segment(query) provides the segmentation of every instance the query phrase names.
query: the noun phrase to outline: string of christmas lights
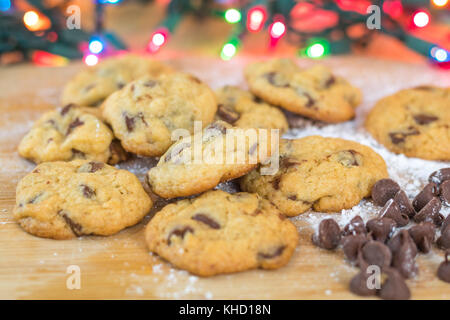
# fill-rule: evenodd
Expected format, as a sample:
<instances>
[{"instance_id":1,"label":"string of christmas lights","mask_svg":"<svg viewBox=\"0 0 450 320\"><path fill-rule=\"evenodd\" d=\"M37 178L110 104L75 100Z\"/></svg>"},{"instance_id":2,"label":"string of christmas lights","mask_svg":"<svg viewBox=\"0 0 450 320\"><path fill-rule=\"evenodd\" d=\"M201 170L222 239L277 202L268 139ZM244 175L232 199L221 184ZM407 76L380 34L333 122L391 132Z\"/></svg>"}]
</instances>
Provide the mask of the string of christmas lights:
<instances>
[{"instance_id":1,"label":"string of christmas lights","mask_svg":"<svg viewBox=\"0 0 450 320\"><path fill-rule=\"evenodd\" d=\"M201 18L208 15L218 16L233 27L228 39L220 49L220 57L224 60L231 60L243 45L243 40L249 34L267 32L269 49L275 49L282 38L298 47L300 55L312 58L319 58L332 54L348 53L354 45L363 45L368 43L375 32L385 33L398 39L410 48L429 58L438 65L445 66L450 65L450 52L446 48L415 36L417 29L427 28L432 23L436 14L449 15L449 0L309 0L302 1L288 0L259 0L247 1L229 0L203 1L181 0L157 0L161 4L166 5L166 16L150 35L146 50L151 54L157 53L167 44L183 17L189 13ZM65 24L65 7L58 5L49 8L46 0L0 0L0 59L13 60L15 54L39 64L62 65L75 58L82 58L87 65L95 65L102 57L127 48L125 44L112 33L107 32L103 26L104 6L109 5L118 5L122 0L95 0L95 29L91 34L79 29L68 30ZM381 23L379 29L369 30L366 26L366 22L372 13L366 10L370 5L377 5L381 10ZM26 7L20 5L28 2Z\"/></svg>"},{"instance_id":2,"label":"string of christmas lights","mask_svg":"<svg viewBox=\"0 0 450 320\"><path fill-rule=\"evenodd\" d=\"M102 54L107 55L117 50L126 49L125 45L117 36L103 29L103 16L104 6L118 4L121 0L95 0L95 29L93 33L89 33L79 28L68 28L66 23L67 17L65 13L68 5L56 3L49 7L48 1L38 0L17 1L11 0L0 0L0 63L20 62L25 59L29 59L36 64L40 65L59 66L67 64L70 59L82 58L87 65L95 65Z\"/></svg>"},{"instance_id":3,"label":"string of christmas lights","mask_svg":"<svg viewBox=\"0 0 450 320\"><path fill-rule=\"evenodd\" d=\"M231 35L221 48L220 57L224 60L230 60L237 54L243 39L247 33L257 33L267 29L269 41L269 48L275 48L283 36L299 47L299 54L312 58L320 58L330 54L339 54L349 52L354 44L367 43L374 32L381 32L392 36L404 42L406 46L427 57L437 64L446 65L450 62L450 52L438 45L416 37L412 33L415 29L426 28L432 21L432 12L439 11L446 12L450 0L380 0L376 1L360 0L347 0L325 1L318 0L297 2L292 0L280 0L276 1L262 0L246 1L246 5L227 8L220 13L224 20L234 27ZM182 16L188 12L183 10L186 6L187 0L172 0L167 9L167 18L163 21L162 25L171 20L172 29L166 29L154 49L148 51L155 52L159 50L166 44L170 34ZM371 5L376 5L382 9L381 18L381 25L379 30L368 30L365 24L370 15L366 9ZM349 31L353 27L359 27L359 36L352 35ZM149 47L154 43L155 36L160 32L158 28L152 36ZM229 5L234 1L220 1ZM310 30L304 26L317 27ZM322 25L322 29L316 28Z\"/></svg>"}]
</instances>

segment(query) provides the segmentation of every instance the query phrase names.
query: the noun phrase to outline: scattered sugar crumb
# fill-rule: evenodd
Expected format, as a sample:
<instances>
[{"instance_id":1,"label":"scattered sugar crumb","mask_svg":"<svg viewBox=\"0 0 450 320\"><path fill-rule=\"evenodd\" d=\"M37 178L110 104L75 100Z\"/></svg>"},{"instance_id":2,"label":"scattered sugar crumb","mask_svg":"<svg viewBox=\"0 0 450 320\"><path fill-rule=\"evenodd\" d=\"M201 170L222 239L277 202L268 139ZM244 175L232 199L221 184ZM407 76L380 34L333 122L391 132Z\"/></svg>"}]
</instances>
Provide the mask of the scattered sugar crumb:
<instances>
[{"instance_id":1,"label":"scattered sugar crumb","mask_svg":"<svg viewBox=\"0 0 450 320\"><path fill-rule=\"evenodd\" d=\"M329 290L325 290L325 294L327 295L331 295L332 294L332 290L328 289Z\"/></svg>"},{"instance_id":2,"label":"scattered sugar crumb","mask_svg":"<svg viewBox=\"0 0 450 320\"><path fill-rule=\"evenodd\" d=\"M198 277L196 276L190 276L189 278L189 282L192 283L194 283L198 281Z\"/></svg>"},{"instance_id":3,"label":"scattered sugar crumb","mask_svg":"<svg viewBox=\"0 0 450 320\"><path fill-rule=\"evenodd\" d=\"M133 284L128 287L127 288L125 292L126 295L137 295L141 296L144 295L144 291L142 287L141 287L137 285Z\"/></svg>"},{"instance_id":4,"label":"scattered sugar crumb","mask_svg":"<svg viewBox=\"0 0 450 320\"><path fill-rule=\"evenodd\" d=\"M162 264L157 264L159 265L153 265L152 269L153 273L157 274L162 273Z\"/></svg>"},{"instance_id":5,"label":"scattered sugar crumb","mask_svg":"<svg viewBox=\"0 0 450 320\"><path fill-rule=\"evenodd\" d=\"M208 292L205 293L205 298L209 300L213 298L213 294L212 293L208 291Z\"/></svg>"}]
</instances>

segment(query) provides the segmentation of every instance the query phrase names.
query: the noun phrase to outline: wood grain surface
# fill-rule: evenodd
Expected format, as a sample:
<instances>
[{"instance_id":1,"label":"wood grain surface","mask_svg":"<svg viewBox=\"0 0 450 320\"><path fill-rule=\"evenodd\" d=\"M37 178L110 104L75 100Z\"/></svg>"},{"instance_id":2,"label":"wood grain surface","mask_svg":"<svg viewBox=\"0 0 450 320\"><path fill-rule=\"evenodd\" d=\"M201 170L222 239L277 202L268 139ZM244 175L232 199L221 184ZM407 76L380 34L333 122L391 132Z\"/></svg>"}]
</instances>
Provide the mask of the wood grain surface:
<instances>
[{"instance_id":1,"label":"wood grain surface","mask_svg":"<svg viewBox=\"0 0 450 320\"><path fill-rule=\"evenodd\" d=\"M62 68L40 68L28 65L0 69L0 299L9 299L190 299L353 299L360 298L348 292L348 283L358 270L345 262L341 251L329 252L313 247L310 240L312 230L307 220L293 219L300 232L299 245L290 262L283 268L272 271L256 270L207 278L200 278L173 268L166 262L148 253L143 236L143 230L150 217L139 224L110 237L85 237L74 240L59 241L37 238L21 230L12 218L16 183L35 166L17 155L16 148L20 140L42 113L57 106L62 86L81 66L78 62ZM418 257L420 272L417 278L408 281L414 299L450 299L450 285L438 280L435 275L443 254L435 248L432 253ZM173 65L194 73L215 87L225 82L244 86L239 63L231 62L224 67L223 63L212 59L185 58L172 61ZM360 58L345 57L327 61L344 73L348 71L362 78L371 77L370 73L363 76L360 67L365 63L374 72L392 73L399 63L377 62ZM412 65L402 68L422 73L420 77L410 80L411 84L420 84L431 79L442 82L449 76L436 71L427 71L429 67ZM72 265L80 266L81 273L81 290L69 290L66 285L68 277L67 268ZM365 104L370 104L378 97L377 93L370 95L375 87L365 91ZM392 92L405 84L398 82L387 90ZM383 86L383 78L377 75L373 82ZM139 165L137 169L138 173L145 173L145 166ZM215 68L216 64L223 64L220 69Z\"/></svg>"}]
</instances>

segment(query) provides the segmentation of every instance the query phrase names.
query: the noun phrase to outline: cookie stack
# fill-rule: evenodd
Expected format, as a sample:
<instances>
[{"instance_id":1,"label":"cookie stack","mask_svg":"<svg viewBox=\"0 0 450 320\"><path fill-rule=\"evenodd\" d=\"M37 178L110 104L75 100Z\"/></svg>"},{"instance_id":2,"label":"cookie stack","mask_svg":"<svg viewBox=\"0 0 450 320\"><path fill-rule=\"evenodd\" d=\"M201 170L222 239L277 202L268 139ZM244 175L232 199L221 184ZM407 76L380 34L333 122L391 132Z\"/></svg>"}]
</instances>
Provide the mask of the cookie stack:
<instances>
[{"instance_id":1,"label":"cookie stack","mask_svg":"<svg viewBox=\"0 0 450 320\"><path fill-rule=\"evenodd\" d=\"M342 77L333 74L327 67L317 66L304 70L287 58L249 64L244 71L250 91L227 85L214 92L198 78L144 57L128 55L109 59L80 73L67 84L62 95L63 108L44 114L19 144L19 154L39 165L18 184L14 214L19 224L27 231L38 236L59 239L66 239L84 235L110 235L139 222L151 209L155 196L174 200L153 216L146 228L145 236L149 249L178 267L203 276L234 272L255 268L273 269L286 265L299 242L297 230L287 216L295 216L310 209L326 212L335 212L355 206L365 197L369 197L374 183L389 176L384 160L370 148L352 141L314 136L293 140L279 139L289 128L285 113L289 112L324 122L340 122L352 119L361 100L361 92ZM448 134L440 141L449 149L449 115L432 107L421 110L421 101L432 99L427 95L435 95L448 102L449 89L414 89L414 106L407 98L384 102L366 122L368 131L385 116L380 110L396 103L403 113L401 119L374 131L374 136L389 148L389 144L375 135L384 132L397 141L392 151L419 156L425 153L411 153L416 138ZM157 165L148 171L146 182L151 192L151 198L133 173L112 166L127 159L131 155L157 158ZM242 192L230 193L215 189L220 182L237 181ZM450 159L448 153L434 149L432 140L426 150L435 150L434 158ZM420 92L427 93L422 99Z\"/></svg>"}]
</instances>

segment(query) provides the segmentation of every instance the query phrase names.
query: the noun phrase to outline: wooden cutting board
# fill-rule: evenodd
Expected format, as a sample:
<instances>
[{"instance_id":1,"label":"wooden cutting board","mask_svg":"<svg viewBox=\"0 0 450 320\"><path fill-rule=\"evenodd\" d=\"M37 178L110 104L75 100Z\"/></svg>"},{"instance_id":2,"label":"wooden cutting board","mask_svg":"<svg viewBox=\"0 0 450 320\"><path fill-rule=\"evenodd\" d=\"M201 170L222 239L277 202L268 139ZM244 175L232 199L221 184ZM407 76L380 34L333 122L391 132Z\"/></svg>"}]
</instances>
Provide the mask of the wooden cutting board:
<instances>
[{"instance_id":1,"label":"wooden cutting board","mask_svg":"<svg viewBox=\"0 0 450 320\"><path fill-rule=\"evenodd\" d=\"M167 299L352 299L359 298L348 291L348 282L358 270L345 262L341 251L330 252L313 247L310 240L312 230L307 219L293 219L300 232L299 245L290 262L283 268L272 271L256 270L207 278L200 278L173 268L166 262L148 253L144 240L143 231L149 217L139 224L110 237L85 237L73 240L59 241L38 238L24 232L13 220L12 212L15 201L15 188L18 181L33 168L33 164L19 157L16 150L19 141L41 114L58 104L61 88L68 79L80 69L81 64L77 63L62 68L42 68L29 65L0 68L0 299L7 299ZM356 83L362 85L365 79L372 81L372 88L363 88L366 95L364 105L372 104L381 94L373 88L384 86L390 74L407 70L416 72L418 76L416 80L406 75L410 84L421 84L429 79L449 86L448 75L421 65L401 65L395 62L379 61L355 57L342 57L325 61L347 76L353 75ZM243 64L249 59L236 60L226 63L213 59L177 58L170 63L195 74L214 87L227 83L245 86L241 73ZM443 254L435 248L432 253L418 257L420 272L419 277L408 281L414 299L450 299L450 285L438 280L435 275ZM67 271L71 265L79 266L81 274L81 289L67 289L66 283L70 275ZM397 77L395 84L386 88L383 94L393 92L406 84ZM145 163L131 164L135 173L141 176L146 172ZM362 66L366 66L370 72L362 74ZM364 111L357 116L364 117Z\"/></svg>"}]
</instances>

